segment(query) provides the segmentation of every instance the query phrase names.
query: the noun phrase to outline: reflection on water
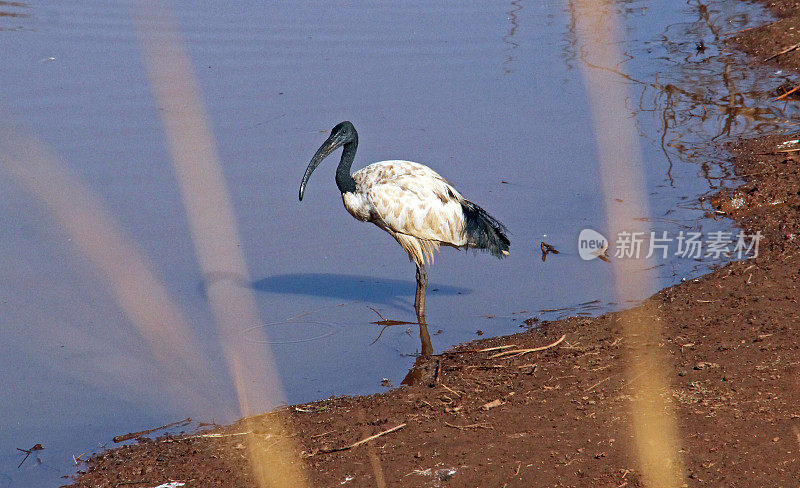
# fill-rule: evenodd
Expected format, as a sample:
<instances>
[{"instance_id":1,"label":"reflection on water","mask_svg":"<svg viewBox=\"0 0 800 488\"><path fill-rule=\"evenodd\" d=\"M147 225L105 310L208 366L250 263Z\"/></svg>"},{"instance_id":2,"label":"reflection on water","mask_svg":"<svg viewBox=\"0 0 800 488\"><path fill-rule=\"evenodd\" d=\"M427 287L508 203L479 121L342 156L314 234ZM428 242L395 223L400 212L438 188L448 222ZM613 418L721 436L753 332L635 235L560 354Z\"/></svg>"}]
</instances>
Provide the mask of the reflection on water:
<instances>
[{"instance_id":1,"label":"reflection on water","mask_svg":"<svg viewBox=\"0 0 800 488\"><path fill-rule=\"evenodd\" d=\"M23 30L24 26L20 22L21 19L26 19L30 17L30 7L27 3L10 1L0 1L0 31L14 31Z\"/></svg>"},{"instance_id":2,"label":"reflection on water","mask_svg":"<svg viewBox=\"0 0 800 488\"><path fill-rule=\"evenodd\" d=\"M31 127L126 234L184 318L179 319L200 343L191 348L205 358L222 358L208 294L215 287L232 285L252 291L259 316L236 331L238 342L272 345L290 403L333 395L376 392L383 377L397 384L415 362L423 382L436 377L431 358L413 356L486 335L508 334L560 316L597 314L625 305L610 303L608 263L579 261L574 241L582 228L604 229L592 137L583 90L574 67L591 62L573 32L574 3L511 1L318 4L313 7L244 0L221 6L178 0L175 8L215 138L241 241L247 272L218 272L221 267L199 264L159 115L177 109L154 101L128 13L116 2L79 1L36 4L0 1L0 31L0 44L0 112ZM4 306L0 369L7 379L0 394L0 412L7 421L0 433L0 487L57 486L59 475L74 468L71 456L96 449L98 441L189 416L161 383L181 375L160 367L89 260L74 250L80 241L62 230L57 217L10 178L0 178L0 301ZM729 222L707 220L698 196L730 183L731 177L708 142L796 123L796 101L772 103L767 95L784 81L740 66L722 44L727 35L763 18L744 2L631 1L611 4L625 14L625 66L599 66L636 91L627 103L643 141L653 216L647 223L656 231L728 229ZM296 203L296 186L309 148L332 123L351 118L366 132L354 170L376 160L403 158L429 164L509 225L516 253L500 263L445 248L429 270L428 322L417 329L411 299L415 285L405 256L388 237L356 222L341 208L335 188L326 184L304 208ZM672 259L658 265L664 285L698 274L714 263ZM204 389L223 402L237 398L217 360ZM18 450L42 443L41 464L28 462L18 469ZM542 261L542 241L561 251ZM147 313L156 288L146 285L143 302ZM153 314L154 329L176 325ZM113 259L124 274L132 259ZM117 292L130 293L123 280Z\"/></svg>"},{"instance_id":3,"label":"reflection on water","mask_svg":"<svg viewBox=\"0 0 800 488\"><path fill-rule=\"evenodd\" d=\"M312 273L303 273L299 274L282 274L261 279L251 284L255 290L284 294L290 294L323 297L347 300L362 300L368 303L376 303L389 305L398 308L408 308L409 295L414 296L409 291L415 288L415 282L406 280L386 279L377 279L373 276L363 275L347 275ZM432 293L442 295L466 295L472 292L469 288L465 288L438 284L429 284Z\"/></svg>"},{"instance_id":4,"label":"reflection on water","mask_svg":"<svg viewBox=\"0 0 800 488\"><path fill-rule=\"evenodd\" d=\"M506 13L511 26L508 33L503 37L503 41L508 45L507 52L507 56L503 64L503 69L504 73L511 73L512 71L511 66L515 60L513 52L519 47L519 43L514 41L514 37L519 27L518 12L522 10L523 7L522 0L513 0L511 3L511 9Z\"/></svg>"},{"instance_id":5,"label":"reflection on water","mask_svg":"<svg viewBox=\"0 0 800 488\"><path fill-rule=\"evenodd\" d=\"M410 386L419 385L434 386L439 378L441 363L439 356L421 355L415 359L414 364L402 380L401 384Z\"/></svg>"},{"instance_id":6,"label":"reflection on water","mask_svg":"<svg viewBox=\"0 0 800 488\"><path fill-rule=\"evenodd\" d=\"M372 277L364 276L317 274L302 274L300 275L283 275L266 278L253 283L253 288L260 291L269 291L282 294L286 293L351 300L360 300L370 303L384 304L400 310L408 308L408 290L415 287L414 282L399 280L376 280ZM385 327L372 344L378 341L386 327L397 325L419 325L420 351L423 356L433 354L433 347L424 317L418 318L419 322L410 322L399 320L387 320L374 308L370 307L382 320L372 323ZM435 294L444 296L451 295L469 295L470 289L432 284L429 286ZM297 341L324 338L334 332L330 331L310 335L300 339L291 339ZM293 318L280 324L296 326L298 323ZM315 322L319 326L329 327L334 324ZM270 343L286 343L271 341ZM265 327L279 324L269 324Z\"/></svg>"},{"instance_id":7,"label":"reflection on water","mask_svg":"<svg viewBox=\"0 0 800 488\"><path fill-rule=\"evenodd\" d=\"M797 125L800 119L795 106L772 102L769 97L777 81L773 77L759 76L740 68L744 63L742 56L725 51L725 39L738 31L764 19L763 14L750 10L730 14L730 2L689 1L684 9L690 18L665 26L657 42L635 44L625 51L624 73L621 66L598 66L585 56L582 48L575 44L574 25L570 25L569 43L565 53L568 63L577 58L588 66L614 73L622 80L639 87L636 99L629 100L631 112L642 113L653 112L660 124L657 131L647 130L637 118L641 136L660 148L667 163L666 176L671 186L676 185L673 175L674 157L683 161L700 163L703 174L709 183L709 190L720 187L710 175L709 158L713 158L717 149L714 143L722 139L773 132ZM644 17L649 6L639 1L617 7L626 8L627 12ZM721 161L717 170L729 176ZM661 59L661 63L646 63L653 57ZM630 6L642 3L642 9L637 11ZM670 65L670 70L664 71L661 65ZM574 2L570 0L570 10L574 11Z\"/></svg>"},{"instance_id":8,"label":"reflection on water","mask_svg":"<svg viewBox=\"0 0 800 488\"><path fill-rule=\"evenodd\" d=\"M29 5L25 3L21 2L0 1L0 17L28 17L30 14L24 13L24 9L28 9Z\"/></svg>"}]
</instances>

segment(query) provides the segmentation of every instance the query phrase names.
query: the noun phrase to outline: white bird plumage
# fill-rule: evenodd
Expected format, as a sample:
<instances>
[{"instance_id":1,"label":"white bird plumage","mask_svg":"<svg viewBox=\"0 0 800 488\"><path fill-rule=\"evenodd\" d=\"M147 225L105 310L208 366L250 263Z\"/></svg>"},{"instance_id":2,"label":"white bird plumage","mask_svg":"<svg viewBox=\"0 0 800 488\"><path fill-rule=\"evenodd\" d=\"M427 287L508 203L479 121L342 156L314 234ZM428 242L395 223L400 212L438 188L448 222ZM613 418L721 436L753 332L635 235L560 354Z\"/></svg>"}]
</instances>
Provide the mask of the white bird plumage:
<instances>
[{"instance_id":1,"label":"white bird plumage","mask_svg":"<svg viewBox=\"0 0 800 488\"><path fill-rule=\"evenodd\" d=\"M420 325L424 324L425 295L427 283L426 262L432 263L434 253L441 244L455 247L484 249L499 257L508 256L510 243L505 234L505 227L477 205L467 200L446 180L431 168L415 162L400 160L383 161L371 164L351 175L350 171L358 144L358 135L352 123L345 121L334 127L329 137L319 148L306 169L300 188L299 196L301 201L311 174L324 158L340 146L345 146L336 173L336 183L341 192L345 208L355 219L373 223L391 235L403 248L417 267L417 285L415 307Z\"/></svg>"},{"instance_id":2,"label":"white bird plumage","mask_svg":"<svg viewBox=\"0 0 800 488\"><path fill-rule=\"evenodd\" d=\"M435 171L424 165L409 161L394 160L374 163L352 174L356 184L356 191L342 194L345 209L356 219L373 223L393 236L416 264L432 263L434 254L440 244L461 247L466 247L465 222L461 204L464 199L458 191Z\"/></svg>"}]
</instances>

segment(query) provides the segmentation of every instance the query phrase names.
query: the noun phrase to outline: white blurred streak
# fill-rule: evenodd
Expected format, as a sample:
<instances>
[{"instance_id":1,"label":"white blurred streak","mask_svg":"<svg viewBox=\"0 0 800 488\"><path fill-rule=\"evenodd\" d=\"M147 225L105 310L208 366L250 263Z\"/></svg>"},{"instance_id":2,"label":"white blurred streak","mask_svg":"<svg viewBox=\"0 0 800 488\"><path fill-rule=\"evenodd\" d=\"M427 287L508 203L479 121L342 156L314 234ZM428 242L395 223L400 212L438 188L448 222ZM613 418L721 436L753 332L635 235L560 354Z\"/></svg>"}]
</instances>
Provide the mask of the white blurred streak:
<instances>
[{"instance_id":1,"label":"white blurred streak","mask_svg":"<svg viewBox=\"0 0 800 488\"><path fill-rule=\"evenodd\" d=\"M223 349L238 395L242 415L247 416L262 412L283 403L284 398L278 375L265 337L251 337L252 332L264 332L256 326L262 323L258 315L255 300L249 286L250 278L241 248L236 221L209 123L195 78L192 65L179 38L171 9L164 2L143 0L129 2L150 80L159 106L166 136L184 204L186 208L196 252L207 282L207 295L220 331ZM250 459L259 486L305 486L297 452L287 436L280 445L267 447L262 439L252 435L248 440ZM250 340L245 341L242 334L247 330ZM272 425L283 431L286 426Z\"/></svg>"},{"instance_id":2,"label":"white blurred streak","mask_svg":"<svg viewBox=\"0 0 800 488\"><path fill-rule=\"evenodd\" d=\"M117 302L137 331L150 347L161 374L162 388L183 400L183 405L193 411L210 411L212 407L205 391L210 378L202 360L202 351L194 339L189 324L178 309L144 257L124 234L115 220L80 182L63 168L58 159L47 147L26 129L3 121L0 133L0 166L40 201L63 228L75 247L93 263L105 278Z\"/></svg>"},{"instance_id":3,"label":"white blurred streak","mask_svg":"<svg viewBox=\"0 0 800 488\"><path fill-rule=\"evenodd\" d=\"M574 22L581 49L581 67L591 108L607 217L609 238L613 241L621 231L650 233L642 218L650 215L638 138L632 114L625 108L629 93L626 83L610 70L593 68L593 66L621 70L623 63L616 17L612 11L613 5L599 0L574 0ZM633 311L622 313L621 319L626 341L630 347L628 357L628 384L632 398L631 417L636 443L636 453L646 486L662 488L681 486L683 471L678 445L678 432L670 386L665 373L669 368L658 346L662 339L659 317L654 307L641 307ZM653 260L612 258L616 293L620 304L639 299L643 290L654 289L657 281Z\"/></svg>"}]
</instances>

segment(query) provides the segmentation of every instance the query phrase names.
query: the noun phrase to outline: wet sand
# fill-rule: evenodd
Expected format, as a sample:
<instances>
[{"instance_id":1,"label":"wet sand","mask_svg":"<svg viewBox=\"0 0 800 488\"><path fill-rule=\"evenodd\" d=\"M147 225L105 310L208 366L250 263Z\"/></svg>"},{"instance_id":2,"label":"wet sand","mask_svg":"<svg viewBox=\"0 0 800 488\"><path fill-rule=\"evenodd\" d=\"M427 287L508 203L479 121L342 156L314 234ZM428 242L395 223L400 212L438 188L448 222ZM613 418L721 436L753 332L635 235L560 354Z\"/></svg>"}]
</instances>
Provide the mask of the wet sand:
<instances>
[{"instance_id":1,"label":"wet sand","mask_svg":"<svg viewBox=\"0 0 800 488\"><path fill-rule=\"evenodd\" d=\"M633 451L633 440L627 412L631 391L626 387L625 360L626 343L618 321L622 313L544 323L530 332L461 345L431 360L422 384L365 397L345 397L292 406L272 414L287 419L293 433L269 431L271 423L264 422L264 435L291 435L302 450L296 461L304 464L313 486L642 486ZM788 486L800 478L800 345L796 330L800 324L800 156L800 145L783 144L798 136L779 135L733 144L733 169L745 183L737 189L719 195L711 201L716 218L732 218L749 234L759 231L764 235L757 258L731 263L703 277L660 291L639 308L656 311L662 323L664 351L678 420L686 486ZM83 473L71 487L155 486L174 480L193 487L255 486L242 444L243 423L211 429L219 437L193 435L151 439L98 454L81 467ZM772 24L738 33L730 42L752 56L752 63L767 63L781 70L800 69L800 48L766 59L800 42L800 4L789 0L770 1L781 19ZM479 349L511 345L527 349L551 344L563 336L564 340L555 346L513 358L496 357ZM347 449L359 440L385 431L380 437Z\"/></svg>"}]
</instances>

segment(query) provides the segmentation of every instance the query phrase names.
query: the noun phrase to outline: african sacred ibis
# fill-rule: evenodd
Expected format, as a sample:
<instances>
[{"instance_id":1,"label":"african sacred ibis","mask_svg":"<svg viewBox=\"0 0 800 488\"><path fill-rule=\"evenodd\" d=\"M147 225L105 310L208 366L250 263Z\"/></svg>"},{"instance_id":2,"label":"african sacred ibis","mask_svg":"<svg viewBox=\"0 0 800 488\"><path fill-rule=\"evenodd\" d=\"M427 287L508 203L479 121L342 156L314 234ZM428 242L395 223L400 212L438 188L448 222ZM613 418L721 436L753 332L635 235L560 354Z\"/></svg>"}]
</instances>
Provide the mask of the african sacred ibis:
<instances>
[{"instance_id":1,"label":"african sacred ibis","mask_svg":"<svg viewBox=\"0 0 800 488\"><path fill-rule=\"evenodd\" d=\"M351 122L345 121L335 126L326 141L320 146L307 167L300 186L299 197L302 202L306 185L312 173L325 157L341 146L344 146L335 179L347 211L358 220L373 223L390 234L401 246L416 265L417 288L415 298L415 308L420 325L425 323L425 300L427 281L425 260L432 262L434 253L440 245L487 250L499 258L509 255L509 243L504 225L477 205L463 198L455 188L437 173L425 165L409 161L393 160L373 163L350 175L350 169L355 157L358 141L357 131Z\"/></svg>"}]
</instances>

